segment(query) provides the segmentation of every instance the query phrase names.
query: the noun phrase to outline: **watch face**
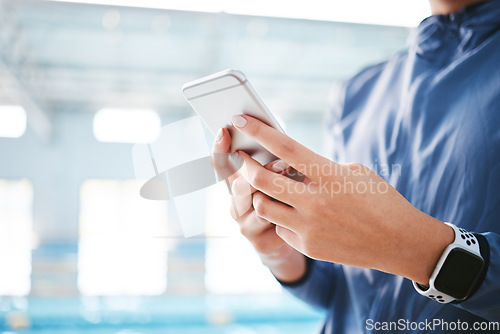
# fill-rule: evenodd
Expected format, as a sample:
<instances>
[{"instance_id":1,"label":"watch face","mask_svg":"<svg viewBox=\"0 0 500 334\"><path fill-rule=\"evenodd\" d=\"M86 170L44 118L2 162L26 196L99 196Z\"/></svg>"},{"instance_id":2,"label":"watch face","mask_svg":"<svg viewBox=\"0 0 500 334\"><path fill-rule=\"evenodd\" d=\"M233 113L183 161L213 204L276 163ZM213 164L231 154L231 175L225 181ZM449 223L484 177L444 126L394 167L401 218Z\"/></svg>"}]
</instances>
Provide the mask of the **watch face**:
<instances>
[{"instance_id":1,"label":"watch face","mask_svg":"<svg viewBox=\"0 0 500 334\"><path fill-rule=\"evenodd\" d=\"M434 285L436 289L459 300L465 299L469 294L482 270L485 261L480 257L461 248L456 248L451 250L446 259L434 282Z\"/></svg>"}]
</instances>

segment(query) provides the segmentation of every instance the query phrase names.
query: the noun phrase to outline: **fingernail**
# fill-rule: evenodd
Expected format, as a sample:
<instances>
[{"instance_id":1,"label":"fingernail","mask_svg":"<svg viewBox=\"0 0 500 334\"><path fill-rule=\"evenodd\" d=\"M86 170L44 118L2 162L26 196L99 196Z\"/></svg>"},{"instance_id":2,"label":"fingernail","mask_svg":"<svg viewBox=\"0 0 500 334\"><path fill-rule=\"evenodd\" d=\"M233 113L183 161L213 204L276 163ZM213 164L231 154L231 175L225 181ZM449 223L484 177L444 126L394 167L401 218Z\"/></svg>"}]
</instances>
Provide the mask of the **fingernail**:
<instances>
[{"instance_id":1,"label":"fingernail","mask_svg":"<svg viewBox=\"0 0 500 334\"><path fill-rule=\"evenodd\" d=\"M276 172L280 173L286 170L289 166L290 165L286 162L282 160L280 160L275 163L275 164L272 165L272 170Z\"/></svg>"},{"instance_id":2,"label":"fingernail","mask_svg":"<svg viewBox=\"0 0 500 334\"><path fill-rule=\"evenodd\" d=\"M223 132L222 128L220 128L217 133L216 136L216 142L220 142L221 138L222 138Z\"/></svg>"},{"instance_id":3,"label":"fingernail","mask_svg":"<svg viewBox=\"0 0 500 334\"><path fill-rule=\"evenodd\" d=\"M247 120L243 117L240 115L235 115L233 116L232 116L231 120L234 126L235 126L238 128L242 128L247 124Z\"/></svg>"}]
</instances>

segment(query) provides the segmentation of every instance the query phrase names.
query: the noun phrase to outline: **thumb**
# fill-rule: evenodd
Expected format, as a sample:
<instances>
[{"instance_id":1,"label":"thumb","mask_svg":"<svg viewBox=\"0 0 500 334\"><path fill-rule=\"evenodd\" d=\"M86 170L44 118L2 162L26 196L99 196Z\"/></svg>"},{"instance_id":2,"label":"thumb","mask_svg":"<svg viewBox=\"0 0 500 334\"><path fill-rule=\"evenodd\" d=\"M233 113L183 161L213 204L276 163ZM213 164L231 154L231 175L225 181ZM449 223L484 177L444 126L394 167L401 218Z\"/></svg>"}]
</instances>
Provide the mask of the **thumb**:
<instances>
[{"instance_id":1,"label":"thumb","mask_svg":"<svg viewBox=\"0 0 500 334\"><path fill-rule=\"evenodd\" d=\"M231 160L231 156L229 150L231 143L231 137L228 130L225 128L221 128L218 132L215 139L212 149L212 162L216 172L219 180L228 179L231 183L235 176L235 174L241 166Z\"/></svg>"}]
</instances>

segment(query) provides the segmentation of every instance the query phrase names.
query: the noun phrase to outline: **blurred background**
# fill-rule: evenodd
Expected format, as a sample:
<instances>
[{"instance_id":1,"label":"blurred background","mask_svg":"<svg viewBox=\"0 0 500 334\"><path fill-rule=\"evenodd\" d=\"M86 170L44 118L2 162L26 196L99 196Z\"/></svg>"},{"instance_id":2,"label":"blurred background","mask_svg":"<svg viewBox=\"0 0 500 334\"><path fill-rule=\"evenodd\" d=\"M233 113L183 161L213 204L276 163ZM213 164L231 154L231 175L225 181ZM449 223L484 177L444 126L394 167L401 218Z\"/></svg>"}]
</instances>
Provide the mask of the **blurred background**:
<instances>
[{"instance_id":1,"label":"blurred background","mask_svg":"<svg viewBox=\"0 0 500 334\"><path fill-rule=\"evenodd\" d=\"M201 203L195 203L192 209L208 221L225 222L223 236L201 235L187 238L169 233L170 208L168 202L143 200L138 194L132 159L132 144L150 141L160 127L194 115L180 92L184 83L227 68L242 69L271 111L282 120L289 135L319 153L325 154L325 115L331 90L364 67L384 60L405 48L409 34L430 12L426 0L371 0L294 2L277 0L255 1L146 0L84 1L0 0L0 333L291 333L312 333L319 325L323 315L284 293L237 230L227 211L219 205L224 196L209 191Z\"/></svg>"}]
</instances>

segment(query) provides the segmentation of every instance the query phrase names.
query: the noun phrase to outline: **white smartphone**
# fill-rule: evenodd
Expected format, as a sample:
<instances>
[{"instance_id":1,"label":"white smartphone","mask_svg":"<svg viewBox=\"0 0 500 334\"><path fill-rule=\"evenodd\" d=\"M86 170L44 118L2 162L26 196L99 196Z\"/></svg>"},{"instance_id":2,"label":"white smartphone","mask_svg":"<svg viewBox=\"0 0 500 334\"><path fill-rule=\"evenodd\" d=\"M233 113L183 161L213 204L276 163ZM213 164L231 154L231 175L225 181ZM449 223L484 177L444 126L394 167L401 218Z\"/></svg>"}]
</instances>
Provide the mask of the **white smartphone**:
<instances>
[{"instance_id":1,"label":"white smartphone","mask_svg":"<svg viewBox=\"0 0 500 334\"><path fill-rule=\"evenodd\" d=\"M262 164L265 164L277 158L269 152L254 140L238 131L232 126L231 119L232 115L247 114L260 120L279 131L284 132L274 117L261 100L243 73L237 70L229 69L188 83L183 86L183 93L188 102L212 132L215 135L220 128L227 128L231 136L232 141L230 149L231 153L240 150L244 151Z\"/></svg>"}]
</instances>

